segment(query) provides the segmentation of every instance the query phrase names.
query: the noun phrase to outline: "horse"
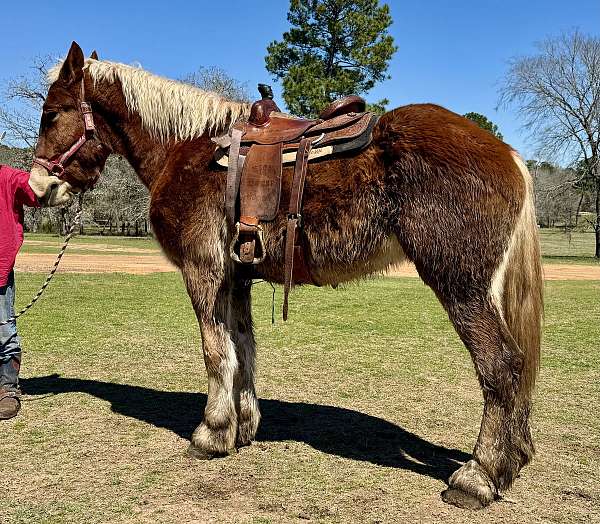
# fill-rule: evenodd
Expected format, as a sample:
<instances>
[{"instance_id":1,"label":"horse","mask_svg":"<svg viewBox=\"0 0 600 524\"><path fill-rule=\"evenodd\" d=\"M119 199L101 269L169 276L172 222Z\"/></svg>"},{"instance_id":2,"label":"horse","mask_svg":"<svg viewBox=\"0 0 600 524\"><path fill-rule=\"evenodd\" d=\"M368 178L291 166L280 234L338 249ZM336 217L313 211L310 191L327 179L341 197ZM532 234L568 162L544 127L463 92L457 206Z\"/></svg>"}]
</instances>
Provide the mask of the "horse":
<instances>
[{"instance_id":1,"label":"horse","mask_svg":"<svg viewBox=\"0 0 600 524\"><path fill-rule=\"evenodd\" d=\"M309 162L302 215L308 267L315 283L332 286L373 274L406 260L414 264L422 280L433 290L471 356L483 394L484 406L480 432L470 459L450 476L442 500L463 508L481 508L498 499L535 455L529 422L533 390L539 367L543 300L542 272L531 175L515 150L465 118L431 103L400 107L382 115L373 130L372 143L361 151ZM168 258L179 268L198 320L208 381L208 397L203 420L190 437L189 454L204 459L224 456L253 442L261 415L255 389L255 342L251 310L251 282L243 267L232 260L227 249L234 233L225 211L226 172L214 162L215 145L210 139L227 132L233 124L248 117L249 105L151 74L142 69L85 56L74 41L65 60L51 72L49 90L44 105L32 174L47 181L48 191L73 195L93 185L110 153L120 154L128 160L152 195L149 213L154 233ZM282 212L264 227L266 258L257 268L263 279L282 284L286 217ZM290 168L284 168L284 178L290 178Z\"/></svg>"}]
</instances>

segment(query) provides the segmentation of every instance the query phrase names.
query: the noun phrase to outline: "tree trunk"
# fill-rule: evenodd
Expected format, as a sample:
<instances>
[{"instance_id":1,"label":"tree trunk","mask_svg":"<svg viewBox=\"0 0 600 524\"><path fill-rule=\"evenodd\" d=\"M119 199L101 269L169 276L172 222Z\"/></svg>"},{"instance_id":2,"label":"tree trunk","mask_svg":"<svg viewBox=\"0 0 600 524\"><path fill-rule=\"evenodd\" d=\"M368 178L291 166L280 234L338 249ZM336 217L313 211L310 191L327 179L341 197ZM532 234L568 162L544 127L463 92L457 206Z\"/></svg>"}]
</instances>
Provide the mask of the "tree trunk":
<instances>
[{"instance_id":1,"label":"tree trunk","mask_svg":"<svg viewBox=\"0 0 600 524\"><path fill-rule=\"evenodd\" d=\"M580 213L581 207L585 193L582 191L581 197L578 204L575 216L575 228L579 227L578 226L579 215Z\"/></svg>"},{"instance_id":2,"label":"tree trunk","mask_svg":"<svg viewBox=\"0 0 600 524\"><path fill-rule=\"evenodd\" d=\"M600 177L598 171L598 167L595 168L596 174L596 225L594 228L596 231L596 254L594 255L596 258L600 258Z\"/></svg>"}]
</instances>

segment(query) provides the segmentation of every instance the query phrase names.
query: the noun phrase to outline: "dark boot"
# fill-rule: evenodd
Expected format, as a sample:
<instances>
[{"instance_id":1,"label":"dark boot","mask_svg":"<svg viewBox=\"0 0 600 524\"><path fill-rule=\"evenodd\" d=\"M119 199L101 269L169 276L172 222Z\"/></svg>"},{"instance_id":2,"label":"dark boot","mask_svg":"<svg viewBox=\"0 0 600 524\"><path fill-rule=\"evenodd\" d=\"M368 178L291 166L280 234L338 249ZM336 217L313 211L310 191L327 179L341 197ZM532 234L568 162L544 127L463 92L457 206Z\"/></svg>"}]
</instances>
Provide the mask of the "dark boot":
<instances>
[{"instance_id":1,"label":"dark boot","mask_svg":"<svg viewBox=\"0 0 600 524\"><path fill-rule=\"evenodd\" d=\"M8 361L0 364L0 420L13 418L20 411L20 392L18 383L18 379L20 367L20 362L18 358L13 358Z\"/></svg>"},{"instance_id":2,"label":"dark boot","mask_svg":"<svg viewBox=\"0 0 600 524\"><path fill-rule=\"evenodd\" d=\"M20 409L21 405L20 400L20 390L12 390L0 389L0 420L9 419L15 417L18 413Z\"/></svg>"}]
</instances>

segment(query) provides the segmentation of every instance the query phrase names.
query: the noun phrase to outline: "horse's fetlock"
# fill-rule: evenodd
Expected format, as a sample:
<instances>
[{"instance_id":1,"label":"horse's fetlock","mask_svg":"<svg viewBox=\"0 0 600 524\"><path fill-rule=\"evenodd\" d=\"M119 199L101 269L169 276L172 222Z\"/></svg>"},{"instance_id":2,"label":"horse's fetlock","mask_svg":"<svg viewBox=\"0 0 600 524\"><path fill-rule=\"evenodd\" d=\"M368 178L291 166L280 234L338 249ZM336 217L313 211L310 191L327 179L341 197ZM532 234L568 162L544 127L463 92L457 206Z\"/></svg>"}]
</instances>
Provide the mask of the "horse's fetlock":
<instances>
[{"instance_id":1,"label":"horse's fetlock","mask_svg":"<svg viewBox=\"0 0 600 524\"><path fill-rule=\"evenodd\" d=\"M257 398L254 391L249 390L240 392L240 398L238 420L238 428L237 445L242 446L249 445L254 438L258 429L261 417Z\"/></svg>"}]
</instances>

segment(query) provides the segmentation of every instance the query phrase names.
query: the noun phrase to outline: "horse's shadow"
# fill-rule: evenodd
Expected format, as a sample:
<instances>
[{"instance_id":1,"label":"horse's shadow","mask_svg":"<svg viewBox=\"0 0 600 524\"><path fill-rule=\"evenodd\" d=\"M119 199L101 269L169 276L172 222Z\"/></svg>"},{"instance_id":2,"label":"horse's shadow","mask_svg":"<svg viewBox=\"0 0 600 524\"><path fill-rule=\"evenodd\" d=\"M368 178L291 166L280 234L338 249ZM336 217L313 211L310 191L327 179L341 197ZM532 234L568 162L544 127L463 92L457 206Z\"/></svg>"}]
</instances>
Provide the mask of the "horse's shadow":
<instances>
[{"instance_id":1,"label":"horse's shadow","mask_svg":"<svg viewBox=\"0 0 600 524\"><path fill-rule=\"evenodd\" d=\"M299 441L326 453L389 467L400 468L445 481L453 471L470 458L466 453L431 443L398 426L379 418L348 409L333 406L262 399L260 403L262 418L256 441ZM189 439L193 430L200 422L207 395L198 393L161 391L143 387L49 375L51 376L22 379L21 383L25 394L36 395L81 392L110 402L114 412L172 431L183 438Z\"/></svg>"}]
</instances>

